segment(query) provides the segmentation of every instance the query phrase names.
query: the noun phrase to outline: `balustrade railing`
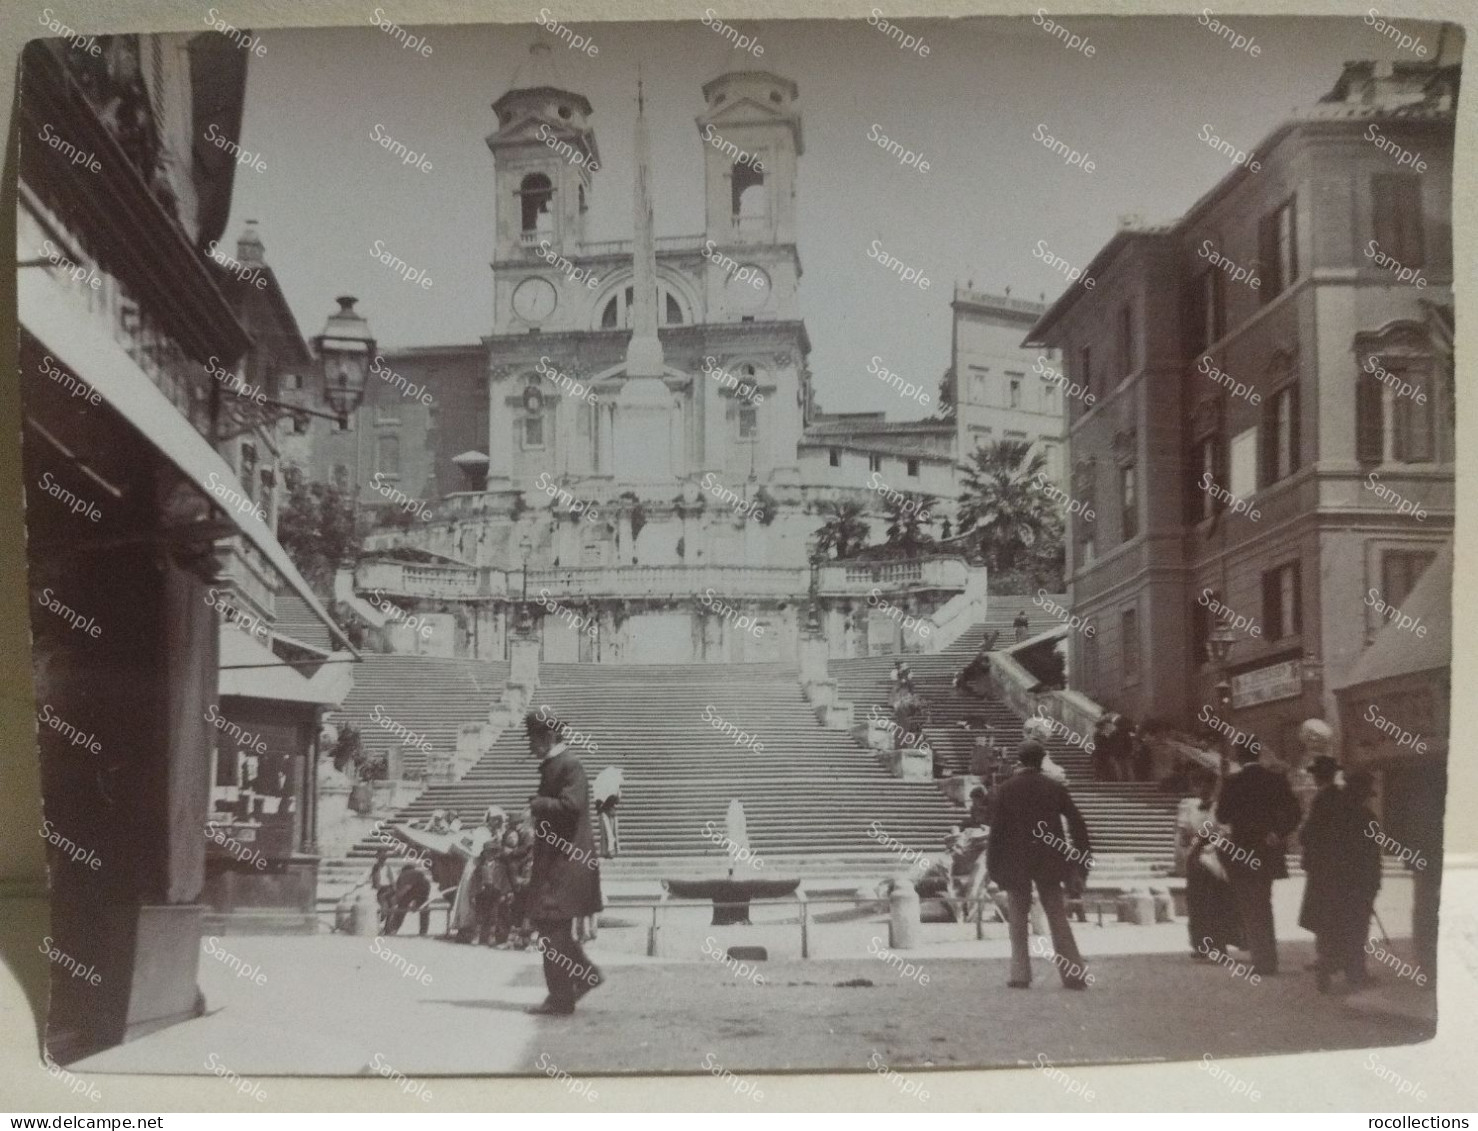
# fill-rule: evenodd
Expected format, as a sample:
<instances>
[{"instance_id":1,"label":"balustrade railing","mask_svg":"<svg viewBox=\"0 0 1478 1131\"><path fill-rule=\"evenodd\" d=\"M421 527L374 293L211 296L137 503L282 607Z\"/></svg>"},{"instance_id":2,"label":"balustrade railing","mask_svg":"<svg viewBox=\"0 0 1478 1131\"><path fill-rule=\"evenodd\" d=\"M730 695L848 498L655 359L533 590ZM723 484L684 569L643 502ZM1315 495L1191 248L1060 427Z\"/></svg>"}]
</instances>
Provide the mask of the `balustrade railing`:
<instances>
[{"instance_id":1,"label":"balustrade railing","mask_svg":"<svg viewBox=\"0 0 1478 1131\"><path fill-rule=\"evenodd\" d=\"M534 595L546 590L551 597L695 597L711 589L717 597L793 597L807 592L808 578L805 569L784 567L662 566L630 566L626 567L596 567L529 571L529 592Z\"/></svg>"}]
</instances>

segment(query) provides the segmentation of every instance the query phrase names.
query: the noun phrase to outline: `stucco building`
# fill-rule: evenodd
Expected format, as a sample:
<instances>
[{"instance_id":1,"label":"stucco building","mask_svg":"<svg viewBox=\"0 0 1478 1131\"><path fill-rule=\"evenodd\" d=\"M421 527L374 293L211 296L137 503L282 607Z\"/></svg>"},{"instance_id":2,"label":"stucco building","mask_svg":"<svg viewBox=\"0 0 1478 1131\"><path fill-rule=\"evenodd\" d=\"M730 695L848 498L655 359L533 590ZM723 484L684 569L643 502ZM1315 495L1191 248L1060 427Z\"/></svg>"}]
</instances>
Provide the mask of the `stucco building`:
<instances>
[{"instance_id":1,"label":"stucco building","mask_svg":"<svg viewBox=\"0 0 1478 1131\"><path fill-rule=\"evenodd\" d=\"M1085 270L1096 286L1073 285L1034 326L1027 343L1061 349L1069 378L1098 398L1067 400L1071 496L1094 514L1073 516L1068 546L1071 604L1097 631L1071 634L1073 683L1099 702L1132 714L1199 726L1212 714L1285 755L1297 755L1294 728L1310 715L1338 721L1331 693L1402 604L1453 528L1454 501L1451 188L1457 66L1443 63L1349 63L1329 95L1281 123L1179 220L1158 227L1128 226L1115 234ZM1234 628L1226 669L1208 660L1205 644L1220 616ZM1421 159L1399 164L1397 146ZM1225 707L1216 685L1227 679Z\"/></svg>"}]
</instances>

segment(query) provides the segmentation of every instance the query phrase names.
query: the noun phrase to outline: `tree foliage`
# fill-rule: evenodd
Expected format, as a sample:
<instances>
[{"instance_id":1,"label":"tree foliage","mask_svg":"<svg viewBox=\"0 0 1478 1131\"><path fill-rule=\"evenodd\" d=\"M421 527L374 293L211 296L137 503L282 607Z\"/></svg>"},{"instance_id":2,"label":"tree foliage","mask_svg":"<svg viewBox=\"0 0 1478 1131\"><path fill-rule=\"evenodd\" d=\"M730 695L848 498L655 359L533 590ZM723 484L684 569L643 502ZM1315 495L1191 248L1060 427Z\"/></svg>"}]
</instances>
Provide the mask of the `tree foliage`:
<instances>
[{"instance_id":1,"label":"tree foliage","mask_svg":"<svg viewBox=\"0 0 1478 1131\"><path fill-rule=\"evenodd\" d=\"M352 494L332 484L308 481L298 467L288 467L285 473L287 497L278 516L277 533L278 540L315 592L325 597L332 592L334 574L340 566L352 562L362 547L365 530L357 515Z\"/></svg>"},{"instance_id":2,"label":"tree foliage","mask_svg":"<svg viewBox=\"0 0 1478 1131\"><path fill-rule=\"evenodd\" d=\"M887 524L884 544L908 550L914 550L935 544L933 533L934 521L930 510L931 498L917 493L908 492L885 496L884 507Z\"/></svg>"},{"instance_id":3,"label":"tree foliage","mask_svg":"<svg viewBox=\"0 0 1478 1131\"><path fill-rule=\"evenodd\" d=\"M1046 459L1042 453L1032 453L1029 441L1003 440L980 445L961 468L963 489L959 497L958 520L960 534L968 534L988 567L998 571L1028 570L1056 561L1060 565L1063 553L1063 524L1056 501L1049 495L1045 474Z\"/></svg>"},{"instance_id":4,"label":"tree foliage","mask_svg":"<svg viewBox=\"0 0 1478 1131\"><path fill-rule=\"evenodd\" d=\"M865 547L870 536L870 527L863 517L865 510L861 503L828 501L818 505L818 512L826 519L816 532L816 553L818 558L824 559L828 557L838 560L848 557Z\"/></svg>"}]
</instances>

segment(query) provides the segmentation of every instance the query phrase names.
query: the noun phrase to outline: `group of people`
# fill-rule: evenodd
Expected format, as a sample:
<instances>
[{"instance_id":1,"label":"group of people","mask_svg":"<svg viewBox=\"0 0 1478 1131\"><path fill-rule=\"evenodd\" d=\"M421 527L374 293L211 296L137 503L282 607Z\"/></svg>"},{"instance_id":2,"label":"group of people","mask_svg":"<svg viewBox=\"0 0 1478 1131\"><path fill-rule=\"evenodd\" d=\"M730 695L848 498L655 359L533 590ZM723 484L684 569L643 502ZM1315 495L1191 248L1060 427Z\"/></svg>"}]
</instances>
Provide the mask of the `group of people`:
<instances>
[{"instance_id":1,"label":"group of people","mask_svg":"<svg viewBox=\"0 0 1478 1131\"><path fill-rule=\"evenodd\" d=\"M531 881L532 852L535 833L530 810L526 809L517 822L510 823L501 807L489 806L482 823L453 843L454 853L439 857L422 857L402 864L397 876L393 871L390 848L380 848L370 878L380 904L382 932L391 935L398 933L408 913L419 914L419 935L427 935L434 888L455 888L449 913L449 934L458 942L525 950L532 942L524 906ZM438 809L424 828L428 831L454 835L462 831L457 816Z\"/></svg>"},{"instance_id":2,"label":"group of people","mask_svg":"<svg viewBox=\"0 0 1478 1131\"><path fill-rule=\"evenodd\" d=\"M1361 770L1342 775L1337 760L1328 754L1317 755L1308 766L1317 788L1306 818L1285 773L1260 762L1255 743L1242 741L1234 746L1235 765L1222 774L1205 773L1196 798L1183 803L1179 820L1182 842L1189 845L1186 861L1188 929L1194 959L1213 962L1231 946L1251 952L1251 972L1264 977L1279 973L1272 903L1272 883L1287 876L1287 839L1298 830L1306 881L1298 924L1316 935L1314 970L1320 992L1330 992L1334 974L1341 974L1350 988L1366 985L1365 940L1381 878L1381 848L1365 831L1377 819L1367 805L1374 789L1371 775Z\"/></svg>"},{"instance_id":3,"label":"group of people","mask_svg":"<svg viewBox=\"0 0 1478 1131\"><path fill-rule=\"evenodd\" d=\"M581 762L571 751L552 718L530 712L524 720L531 754L540 760L538 789L515 823L498 805L487 808L482 823L452 843L452 852L433 858L428 867L417 861L405 862L396 875L389 848L379 850L370 878L380 903L384 933L397 934L407 914L419 913L421 936L428 933L433 877L444 887L456 884L448 930L459 942L523 949L534 946L541 952L548 997L527 1012L539 1015L568 1015L579 999L603 982L603 976L585 954L581 943L594 937L596 915L602 910L598 857L591 819L592 791ZM599 809L602 855L615 855L619 837L615 814L620 788L619 770L602 772ZM454 815L437 810L425 830L453 834L462 830ZM453 868L452 875L432 877L433 870Z\"/></svg>"},{"instance_id":4,"label":"group of people","mask_svg":"<svg viewBox=\"0 0 1478 1131\"><path fill-rule=\"evenodd\" d=\"M1094 725L1092 762L1096 780L1106 782L1144 782L1152 779L1152 766L1151 751L1141 732L1131 719L1115 711L1105 711Z\"/></svg>"}]
</instances>

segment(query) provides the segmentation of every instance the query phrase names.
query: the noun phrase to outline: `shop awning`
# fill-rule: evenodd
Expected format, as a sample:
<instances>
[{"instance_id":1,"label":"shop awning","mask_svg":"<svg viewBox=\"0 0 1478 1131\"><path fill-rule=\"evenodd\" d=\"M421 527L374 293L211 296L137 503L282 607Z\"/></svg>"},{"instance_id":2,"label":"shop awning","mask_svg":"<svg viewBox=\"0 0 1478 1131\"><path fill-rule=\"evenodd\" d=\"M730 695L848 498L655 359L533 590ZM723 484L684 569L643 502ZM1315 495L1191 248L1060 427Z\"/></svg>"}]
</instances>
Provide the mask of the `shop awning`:
<instances>
[{"instance_id":1,"label":"shop awning","mask_svg":"<svg viewBox=\"0 0 1478 1131\"><path fill-rule=\"evenodd\" d=\"M1401 612L1427 629L1421 636L1412 628L1389 621L1379 631L1374 640L1332 690L1337 691L1392 678L1450 666L1452 649L1451 623L1453 568L1453 544L1449 541L1442 547L1401 606Z\"/></svg>"},{"instance_id":2,"label":"shop awning","mask_svg":"<svg viewBox=\"0 0 1478 1131\"><path fill-rule=\"evenodd\" d=\"M220 695L339 707L352 687L355 656L345 652L333 653L318 664L309 666L287 665L270 649L252 638L248 633L230 625L221 625L220 630L220 667L218 689Z\"/></svg>"},{"instance_id":3,"label":"shop awning","mask_svg":"<svg viewBox=\"0 0 1478 1131\"><path fill-rule=\"evenodd\" d=\"M79 311L76 298L45 271L29 270L17 273L18 322L75 375L92 385L119 415L142 434L212 502L219 498L213 482L245 494L232 468L192 426L119 343L107 334L97 318ZM333 622L270 529L255 515L217 506L246 539L262 552L286 586L297 594L351 656L358 656L342 630Z\"/></svg>"}]
</instances>

